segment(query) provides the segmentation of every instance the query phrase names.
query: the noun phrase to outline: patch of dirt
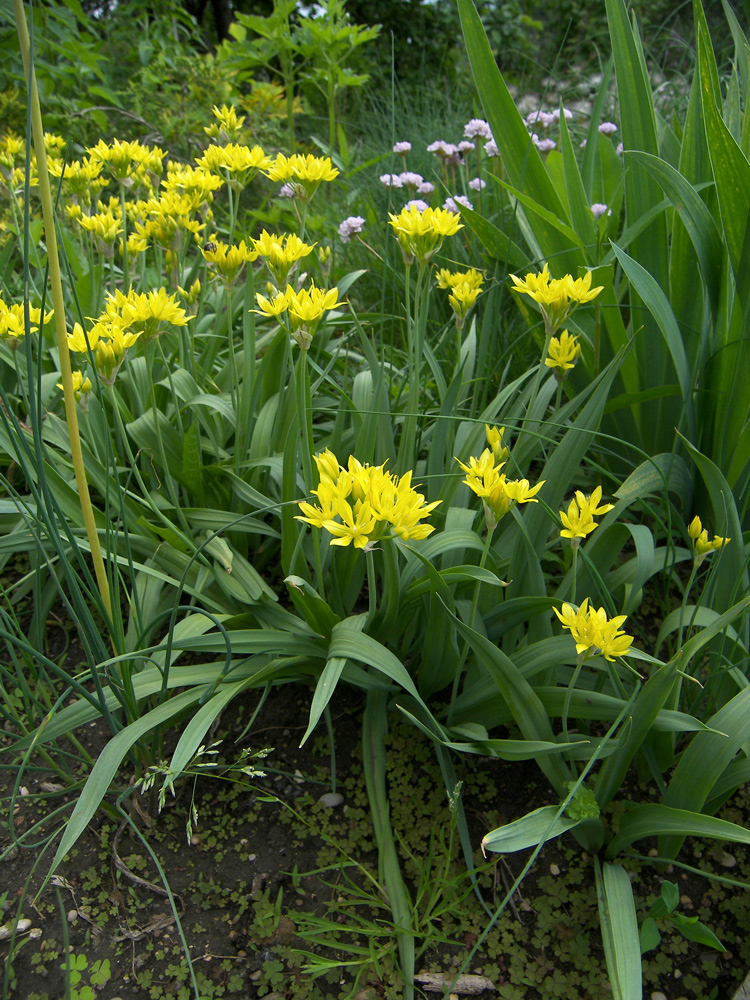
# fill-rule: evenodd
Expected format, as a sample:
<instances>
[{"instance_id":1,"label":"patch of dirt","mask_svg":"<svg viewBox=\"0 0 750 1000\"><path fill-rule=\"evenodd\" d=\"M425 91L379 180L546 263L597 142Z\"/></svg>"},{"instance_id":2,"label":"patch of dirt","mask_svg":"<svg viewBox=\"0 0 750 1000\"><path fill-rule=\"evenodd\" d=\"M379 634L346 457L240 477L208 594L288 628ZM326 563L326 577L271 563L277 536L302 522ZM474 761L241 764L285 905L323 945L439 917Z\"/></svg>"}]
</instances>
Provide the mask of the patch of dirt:
<instances>
[{"instance_id":1,"label":"patch of dirt","mask_svg":"<svg viewBox=\"0 0 750 1000\"><path fill-rule=\"evenodd\" d=\"M336 779L333 789L330 747L322 725L304 748L297 747L308 723L309 695L299 687L274 688L247 734L239 738L258 704L257 692L226 712L220 727L219 770L237 760L242 749L273 748L265 760L255 762L267 775L248 779L235 771L181 781L157 814L154 793L133 796L132 819L161 864L174 900L175 917L157 867L138 834L111 809L101 812L37 899L55 848L40 849L50 827L33 825L68 803L50 822L60 825L76 796L56 787L59 779L45 771L27 771L21 782L29 794L17 796L12 826L22 846L13 847L7 817L16 769L4 769L0 834L0 890L6 922L19 914L31 923L12 940L0 941L8 1000L61 1000L66 996L63 964L72 964L70 1000L194 997L195 991L184 948L188 947L200 997L268 998L282 1000L355 997L360 1000L401 997L390 911L383 893L359 756L361 707L355 693L340 691L332 702ZM397 722L389 738L389 806L418 923L418 970L456 974L476 946L465 972L487 977L497 988L479 996L521 1000L556 997L596 1000L609 995L598 922L591 861L570 836L547 845L494 928L483 938L489 919L466 876L456 824L430 743L406 723ZM670 1000L728 999L750 965L750 896L678 868L663 873L628 859L642 918L667 878L680 886L681 911L708 924L730 950L722 954L693 943L662 923L663 943L645 962L644 995L659 991ZM455 758L481 896L491 912L498 906L526 861L527 853L484 861L478 846L485 832L554 800L535 764L509 764L489 759ZM750 853L743 847L690 842L680 858L690 865L749 881ZM108 738L98 723L79 734L95 757ZM750 799L741 793L722 815L743 823L750 812ZM120 775L121 791L132 779L132 767Z\"/></svg>"}]
</instances>

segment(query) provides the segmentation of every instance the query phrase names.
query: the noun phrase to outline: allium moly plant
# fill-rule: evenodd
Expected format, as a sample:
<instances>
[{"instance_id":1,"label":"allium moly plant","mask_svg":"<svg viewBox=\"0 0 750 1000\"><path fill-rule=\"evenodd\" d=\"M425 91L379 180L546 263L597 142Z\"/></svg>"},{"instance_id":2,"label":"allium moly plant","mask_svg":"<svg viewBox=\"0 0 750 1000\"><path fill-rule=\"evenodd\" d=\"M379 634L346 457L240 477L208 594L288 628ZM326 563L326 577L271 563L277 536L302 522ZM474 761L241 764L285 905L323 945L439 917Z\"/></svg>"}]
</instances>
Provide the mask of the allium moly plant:
<instances>
[{"instance_id":1,"label":"allium moly plant","mask_svg":"<svg viewBox=\"0 0 750 1000\"><path fill-rule=\"evenodd\" d=\"M637 350L622 332L613 270L588 253L597 244L592 210L561 223L557 199L532 216L546 257L537 264L456 195L446 209L438 173L453 181L463 150L439 147L435 189L369 219L368 243L356 243L399 306L394 316L370 302L346 260L365 216L349 216L343 257L331 253L326 217L309 211L325 185L333 198L345 179L331 159L304 152L271 153L244 142L240 116L218 107L207 147L190 167L171 164L165 151L103 142L58 172L65 270L58 268L48 175L40 120L33 139L37 159L8 195L30 230L39 194L46 242L3 290L0 339L5 552L30 552L35 607L32 645L10 607L3 621L11 667L0 667L3 686L22 691L27 717L16 711L18 780L37 752L72 781L57 744L100 716L112 732L76 800L60 804L55 871L101 806L133 822L123 803L157 773L174 781L194 759L223 710L248 690L295 682L310 691L310 714L302 743L330 716L340 683L361 692L364 774L407 998L414 994L416 916L388 809L384 739L397 711L432 737L449 793L454 792L453 753L538 762L559 803L485 836L487 851L532 846L569 829L593 856L611 910L602 914L613 985L623 993L620 948L632 930L633 896L615 856L643 836L660 835L664 856L674 856L684 834L740 836L712 814L745 776L747 591L738 509L721 471L686 438L682 458L670 451L628 458L626 441L599 433L613 400L642 427L644 398L621 399ZM493 302L500 282L529 326L521 375L487 378L487 353L500 337ZM666 570L688 567L684 602L667 613L653 649L633 628L644 592ZM46 610L60 598L82 634L87 664L74 673L42 656ZM529 195L520 190L511 138L503 140L505 181L487 151L482 206L533 214ZM605 816L635 761L649 772L663 799L627 811L615 832ZM281 197L293 232L243 213L243 206ZM676 499L695 478L690 460L706 486L701 509L677 512ZM485 242L508 249L515 278L486 270ZM460 798L455 798L456 825L470 869L473 847ZM470 6L461 1L471 55L484 58ZM553 183L535 152L528 171L541 190ZM169 760L162 760L164 732L181 727ZM47 296L54 306L55 341L45 330ZM87 193L79 178L86 172L105 181ZM474 138L490 139L478 119L470 123ZM158 808L156 793L140 809Z\"/></svg>"}]
</instances>

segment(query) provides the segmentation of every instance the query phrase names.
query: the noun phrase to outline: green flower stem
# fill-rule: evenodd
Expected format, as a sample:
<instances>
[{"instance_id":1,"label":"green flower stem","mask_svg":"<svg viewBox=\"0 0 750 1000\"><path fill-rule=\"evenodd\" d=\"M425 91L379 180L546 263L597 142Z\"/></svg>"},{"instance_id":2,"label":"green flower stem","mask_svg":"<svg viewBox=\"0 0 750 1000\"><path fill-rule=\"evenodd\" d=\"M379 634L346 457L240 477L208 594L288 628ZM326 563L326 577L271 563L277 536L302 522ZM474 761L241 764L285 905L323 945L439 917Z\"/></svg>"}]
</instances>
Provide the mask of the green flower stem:
<instances>
[{"instance_id":1,"label":"green flower stem","mask_svg":"<svg viewBox=\"0 0 750 1000\"><path fill-rule=\"evenodd\" d=\"M454 676L448 716L448 723L450 726L451 718L457 697L460 680L469 651L469 641L465 640ZM480 559L479 568L484 569L490 551L495 525L487 529L485 542ZM474 621L477 610L481 584L478 579L474 586L469 624L470 628L475 629Z\"/></svg>"},{"instance_id":2,"label":"green flower stem","mask_svg":"<svg viewBox=\"0 0 750 1000\"><path fill-rule=\"evenodd\" d=\"M374 554L372 549L366 549L365 553L367 573L368 593L368 614L363 631L369 635L377 613L377 578L374 561Z\"/></svg>"},{"instance_id":3,"label":"green flower stem","mask_svg":"<svg viewBox=\"0 0 750 1000\"><path fill-rule=\"evenodd\" d=\"M227 284L225 288L226 306L227 311L226 330L228 349L228 359L230 374L230 394L236 423L237 417L237 386L238 382L237 365L233 337L233 313L232 290L231 284ZM235 471L237 471L237 465L240 459L239 449L235 448Z\"/></svg>"},{"instance_id":4,"label":"green flower stem","mask_svg":"<svg viewBox=\"0 0 750 1000\"><path fill-rule=\"evenodd\" d=\"M100 545L86 477L79 431L66 329L65 307L57 245L53 203L48 172L43 126L36 83L30 59L30 43L22 0L14 0L14 12L26 76L30 83L31 119L37 162L39 189L48 253L48 262L61 374L64 390L64 401L71 453L78 494L100 595L108 619L112 619L112 607L109 582Z\"/></svg>"},{"instance_id":5,"label":"green flower stem","mask_svg":"<svg viewBox=\"0 0 750 1000\"><path fill-rule=\"evenodd\" d=\"M305 486L308 491L313 487L313 440L309 375L307 360L307 351L300 349L295 375L295 383L298 423L301 429L302 443L302 462Z\"/></svg>"},{"instance_id":6,"label":"green flower stem","mask_svg":"<svg viewBox=\"0 0 750 1000\"><path fill-rule=\"evenodd\" d=\"M256 325L254 309L255 301L255 293L254 272L249 263L246 269L243 310L243 337L242 372L239 388L238 410L236 414L236 448L241 460L247 455L252 434L252 417L253 397L255 389L256 359Z\"/></svg>"},{"instance_id":7,"label":"green flower stem","mask_svg":"<svg viewBox=\"0 0 750 1000\"><path fill-rule=\"evenodd\" d=\"M413 1000L414 994L415 949L412 928L412 904L401 874L399 860L390 820L386 775L386 755L384 741L388 731L387 708L388 693L379 689L368 689L362 726L363 766L366 786L379 854L379 875L387 894L391 909L398 944L401 969L404 981L404 1000Z\"/></svg>"},{"instance_id":8,"label":"green flower stem","mask_svg":"<svg viewBox=\"0 0 750 1000\"><path fill-rule=\"evenodd\" d=\"M568 727L568 721L571 698L584 662L585 651L578 654L576 666L572 677L566 690L561 721L564 741L570 742Z\"/></svg>"},{"instance_id":9,"label":"green flower stem","mask_svg":"<svg viewBox=\"0 0 750 1000\"><path fill-rule=\"evenodd\" d=\"M575 604L576 599L577 581L577 570L578 552L580 545L580 538L573 538L571 541L572 558L571 563L571 603Z\"/></svg>"},{"instance_id":10,"label":"green flower stem","mask_svg":"<svg viewBox=\"0 0 750 1000\"><path fill-rule=\"evenodd\" d=\"M407 346L409 391L407 412L404 422L397 460L396 471L400 475L413 468L416 462L415 447L419 406L421 361L423 354L428 296L426 291L424 278L427 268L427 264L420 262L414 298L413 315L410 300L410 266L406 267L405 286L405 294L407 321Z\"/></svg>"},{"instance_id":11,"label":"green flower stem","mask_svg":"<svg viewBox=\"0 0 750 1000\"><path fill-rule=\"evenodd\" d=\"M120 188L120 196L122 216L122 223L123 227L122 238L123 278L125 295L130 292L129 262L127 244L127 219L125 189L121 183Z\"/></svg>"}]
</instances>

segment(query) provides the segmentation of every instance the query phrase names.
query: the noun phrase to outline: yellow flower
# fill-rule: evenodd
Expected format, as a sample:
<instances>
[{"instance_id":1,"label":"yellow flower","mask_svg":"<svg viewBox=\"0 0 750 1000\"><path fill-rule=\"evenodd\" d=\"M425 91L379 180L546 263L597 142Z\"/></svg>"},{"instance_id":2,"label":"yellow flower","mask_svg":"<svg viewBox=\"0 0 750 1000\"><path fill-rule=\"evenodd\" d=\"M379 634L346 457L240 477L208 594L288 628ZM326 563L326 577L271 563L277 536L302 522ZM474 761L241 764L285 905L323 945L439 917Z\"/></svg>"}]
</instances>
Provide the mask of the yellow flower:
<instances>
[{"instance_id":1,"label":"yellow flower","mask_svg":"<svg viewBox=\"0 0 750 1000\"><path fill-rule=\"evenodd\" d=\"M603 286L599 286L591 289L592 274L588 270L582 278L575 279L569 274L562 279L565 284L565 289L567 296L570 300L579 304L587 303L593 300L603 290Z\"/></svg>"},{"instance_id":2,"label":"yellow flower","mask_svg":"<svg viewBox=\"0 0 750 1000\"><path fill-rule=\"evenodd\" d=\"M484 280L482 273L472 268L465 272L451 272L446 269L440 269L436 277L438 286L449 291L449 302L453 310L457 329L462 330L468 313L481 293L481 286Z\"/></svg>"},{"instance_id":3,"label":"yellow flower","mask_svg":"<svg viewBox=\"0 0 750 1000\"><path fill-rule=\"evenodd\" d=\"M105 257L110 258L114 256L114 245L122 231L122 219L115 216L112 211L107 210L93 215L81 215L78 219L80 226L85 230L93 235L98 249Z\"/></svg>"},{"instance_id":4,"label":"yellow flower","mask_svg":"<svg viewBox=\"0 0 750 1000\"><path fill-rule=\"evenodd\" d=\"M312 282L309 289L304 288L296 293L290 285L287 289L288 299L287 309L290 319L292 336L303 350L308 350L315 332L323 317L324 313L337 307L341 303L338 297L338 289L334 288L327 291L316 287Z\"/></svg>"},{"instance_id":5,"label":"yellow flower","mask_svg":"<svg viewBox=\"0 0 750 1000\"><path fill-rule=\"evenodd\" d=\"M500 473L503 463L495 465L495 456L490 449L485 449L479 458L471 457L468 466L457 459L461 467L467 474L464 482L482 501L488 531L492 531L500 520L509 512L512 503L539 502L534 498L546 481L541 481L532 488L527 479L508 481L505 475Z\"/></svg>"},{"instance_id":6,"label":"yellow flower","mask_svg":"<svg viewBox=\"0 0 750 1000\"><path fill-rule=\"evenodd\" d=\"M321 183L334 181L339 175L339 170L333 167L330 157L317 157L311 154L294 154L290 158L280 153L263 171L270 180L283 183L290 183L295 196L304 201L309 201Z\"/></svg>"},{"instance_id":7,"label":"yellow flower","mask_svg":"<svg viewBox=\"0 0 750 1000\"><path fill-rule=\"evenodd\" d=\"M441 268L436 273L436 282L439 288L447 290L458 286L467 285L473 289L480 289L484 281L484 275L476 269L471 268L464 272L452 272L446 268Z\"/></svg>"},{"instance_id":8,"label":"yellow flower","mask_svg":"<svg viewBox=\"0 0 750 1000\"><path fill-rule=\"evenodd\" d=\"M167 174L162 183L162 190L190 195L199 194L201 202L210 202L213 196L213 192L221 188L224 182L222 177L201 166L196 167L170 162L167 167Z\"/></svg>"},{"instance_id":9,"label":"yellow flower","mask_svg":"<svg viewBox=\"0 0 750 1000\"><path fill-rule=\"evenodd\" d=\"M277 292L271 299L267 298L260 293L256 293L256 300L260 308L254 311L269 317L277 317L287 311L289 300L289 293L292 287L288 287L283 293Z\"/></svg>"},{"instance_id":10,"label":"yellow flower","mask_svg":"<svg viewBox=\"0 0 750 1000\"><path fill-rule=\"evenodd\" d=\"M546 262L541 272L537 274L527 273L523 281L514 275L510 275L516 292L527 295L540 305L545 321L545 329L549 335L560 327L573 308L580 304L591 301L603 290L603 286L591 289L591 272L587 272L583 278L574 279L569 274L560 279L550 278L548 266Z\"/></svg>"},{"instance_id":11,"label":"yellow flower","mask_svg":"<svg viewBox=\"0 0 750 1000\"><path fill-rule=\"evenodd\" d=\"M602 487L596 487L592 494L588 498L580 491L576 491L574 499L570 502L567 512L560 511L560 516L563 527L560 533L562 537L573 539L584 538L596 529L598 523L593 519L612 510L614 505L610 504L599 505L602 495Z\"/></svg>"},{"instance_id":12,"label":"yellow flower","mask_svg":"<svg viewBox=\"0 0 750 1000\"><path fill-rule=\"evenodd\" d=\"M232 186L236 189L242 189L253 179L259 170L265 171L272 161L258 144L252 148L234 143L230 143L225 146L212 145L207 148L202 157L196 160L199 165L210 171L227 175Z\"/></svg>"},{"instance_id":13,"label":"yellow flower","mask_svg":"<svg viewBox=\"0 0 750 1000\"><path fill-rule=\"evenodd\" d=\"M288 234L283 237L274 234L270 234L264 229L259 238L252 241L257 256L263 257L278 288L286 284L290 273L296 262L310 253L314 248L315 244L309 245L304 242L295 234Z\"/></svg>"},{"instance_id":14,"label":"yellow flower","mask_svg":"<svg viewBox=\"0 0 750 1000\"><path fill-rule=\"evenodd\" d=\"M707 555L724 547L732 538L717 536L709 540L707 530L703 529L701 519L696 515L688 527L688 534L692 541L693 545L695 563L698 565L705 559Z\"/></svg>"},{"instance_id":15,"label":"yellow flower","mask_svg":"<svg viewBox=\"0 0 750 1000\"><path fill-rule=\"evenodd\" d=\"M496 461L502 464L508 459L510 452L508 447L504 445L504 439L505 427L498 428L485 425L486 435L488 444Z\"/></svg>"},{"instance_id":16,"label":"yellow flower","mask_svg":"<svg viewBox=\"0 0 750 1000\"><path fill-rule=\"evenodd\" d=\"M603 607L597 610L588 606L588 598L585 598L578 609L567 603L562 604L562 611L553 609L565 629L569 629L576 643L576 651L579 656L590 650L598 649L607 660L613 661L618 657L628 654L633 639L619 628L626 621L627 616L617 616L609 620Z\"/></svg>"},{"instance_id":17,"label":"yellow flower","mask_svg":"<svg viewBox=\"0 0 750 1000\"><path fill-rule=\"evenodd\" d=\"M559 378L563 378L566 372L572 369L580 357L581 349L576 335L571 335L567 330L563 330L560 336L551 338L548 351L548 356L545 361L545 366L556 369L555 373Z\"/></svg>"},{"instance_id":18,"label":"yellow flower","mask_svg":"<svg viewBox=\"0 0 750 1000\"><path fill-rule=\"evenodd\" d=\"M108 144L101 140L94 146L86 149L92 160L104 162L117 181L127 187L131 187L137 182L145 182L147 173L160 174L163 166L162 162L166 153L157 147L148 147L137 141L121 141L115 138L112 143Z\"/></svg>"},{"instance_id":19,"label":"yellow flower","mask_svg":"<svg viewBox=\"0 0 750 1000\"><path fill-rule=\"evenodd\" d=\"M435 209L429 208L421 212L413 205L409 208L404 208L397 216L389 212L389 221L399 242L405 263L409 265L416 259L421 263L426 263L439 251L445 238L456 233L463 226L460 222L460 215L451 213L439 208Z\"/></svg>"},{"instance_id":20,"label":"yellow flower","mask_svg":"<svg viewBox=\"0 0 750 1000\"><path fill-rule=\"evenodd\" d=\"M123 327L121 317L114 321L105 314L91 328L86 336L80 324L76 323L72 332L67 335L69 350L78 353L87 353L90 347L97 370L103 381L112 384L123 361L125 353L140 337L141 333L127 330Z\"/></svg>"},{"instance_id":21,"label":"yellow flower","mask_svg":"<svg viewBox=\"0 0 750 1000\"><path fill-rule=\"evenodd\" d=\"M233 106L222 105L221 108L214 106L213 113L218 122L204 128L205 133L212 138L216 138L223 143L235 140L241 131L245 120L245 116L238 116L236 110Z\"/></svg>"},{"instance_id":22,"label":"yellow flower","mask_svg":"<svg viewBox=\"0 0 750 1000\"><path fill-rule=\"evenodd\" d=\"M441 501L426 504L424 496L411 487L411 472L398 479L385 471L384 466L375 467L363 465L351 455L346 469L340 467L334 453L327 451L316 457L320 481L318 488L312 491L318 498L319 507L305 502L298 503L302 513L297 519L326 530L334 536L330 544L342 546L353 544L355 548L368 549L378 540L385 537L399 537L405 541L427 537L434 529L430 525L421 523Z\"/></svg>"},{"instance_id":23,"label":"yellow flower","mask_svg":"<svg viewBox=\"0 0 750 1000\"><path fill-rule=\"evenodd\" d=\"M188 321L186 313L177 303L175 296L168 294L164 288L144 293L138 293L132 290L126 295L118 290L114 294L108 293L104 313L100 319L104 321L109 321L123 328L131 329L146 341L164 332L165 325L174 326L185 326Z\"/></svg>"},{"instance_id":24,"label":"yellow flower","mask_svg":"<svg viewBox=\"0 0 750 1000\"><path fill-rule=\"evenodd\" d=\"M254 261L258 256L257 252L247 248L244 240L237 246L228 246L223 243L212 241L207 242L202 249L203 256L212 266L214 270L228 286L235 281L240 270L244 267L245 263Z\"/></svg>"},{"instance_id":25,"label":"yellow flower","mask_svg":"<svg viewBox=\"0 0 750 1000\"><path fill-rule=\"evenodd\" d=\"M91 393L93 387L91 381L87 375L84 379L83 373L79 370L74 370L72 373L73 392L77 401L81 401L81 396L86 396ZM55 384L62 391L64 387L62 382Z\"/></svg>"}]
</instances>

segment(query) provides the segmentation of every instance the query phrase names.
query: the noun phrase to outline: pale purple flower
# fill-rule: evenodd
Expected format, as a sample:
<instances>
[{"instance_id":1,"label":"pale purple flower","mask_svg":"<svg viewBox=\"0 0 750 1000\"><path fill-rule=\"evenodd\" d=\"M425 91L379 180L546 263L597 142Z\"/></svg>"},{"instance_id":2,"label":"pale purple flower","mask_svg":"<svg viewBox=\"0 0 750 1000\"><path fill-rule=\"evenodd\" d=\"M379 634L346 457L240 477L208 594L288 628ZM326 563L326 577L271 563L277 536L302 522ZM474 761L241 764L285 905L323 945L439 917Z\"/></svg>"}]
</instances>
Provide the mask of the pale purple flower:
<instances>
[{"instance_id":1,"label":"pale purple flower","mask_svg":"<svg viewBox=\"0 0 750 1000\"><path fill-rule=\"evenodd\" d=\"M616 151L618 155L622 155L624 151L624 145L621 141L617 146Z\"/></svg>"},{"instance_id":2,"label":"pale purple flower","mask_svg":"<svg viewBox=\"0 0 750 1000\"><path fill-rule=\"evenodd\" d=\"M540 152L548 152L556 148L556 142L552 139L547 138L536 142L535 144Z\"/></svg>"},{"instance_id":3,"label":"pale purple flower","mask_svg":"<svg viewBox=\"0 0 750 1000\"><path fill-rule=\"evenodd\" d=\"M341 223L338 230L340 238L343 243L348 243L353 235L361 232L366 221L361 217L355 216L346 219Z\"/></svg>"},{"instance_id":4,"label":"pale purple flower","mask_svg":"<svg viewBox=\"0 0 750 1000\"><path fill-rule=\"evenodd\" d=\"M526 126L530 128L535 125L538 125L542 127L547 127L552 124L555 119L553 113L549 113L541 110L537 110L529 113L524 120Z\"/></svg>"},{"instance_id":5,"label":"pale purple flower","mask_svg":"<svg viewBox=\"0 0 750 1000\"><path fill-rule=\"evenodd\" d=\"M421 174L407 171L400 174L399 177L402 185L409 187L414 187L418 188L423 182L423 178Z\"/></svg>"},{"instance_id":6,"label":"pale purple flower","mask_svg":"<svg viewBox=\"0 0 750 1000\"><path fill-rule=\"evenodd\" d=\"M612 212L608 205L603 203L593 203L590 207L595 220L599 219L603 216L611 216Z\"/></svg>"},{"instance_id":7,"label":"pale purple flower","mask_svg":"<svg viewBox=\"0 0 750 1000\"><path fill-rule=\"evenodd\" d=\"M486 183L482 178L477 177L470 180L469 183L469 187L473 190L480 191L486 187Z\"/></svg>"},{"instance_id":8,"label":"pale purple flower","mask_svg":"<svg viewBox=\"0 0 750 1000\"><path fill-rule=\"evenodd\" d=\"M489 126L486 121L479 119L473 119L466 124L464 131L464 136L469 139L477 137L487 139L492 139L492 134Z\"/></svg>"},{"instance_id":9,"label":"pale purple flower","mask_svg":"<svg viewBox=\"0 0 750 1000\"><path fill-rule=\"evenodd\" d=\"M385 187L401 188L403 184L399 175L391 174L385 174L380 176L380 181Z\"/></svg>"},{"instance_id":10,"label":"pale purple flower","mask_svg":"<svg viewBox=\"0 0 750 1000\"><path fill-rule=\"evenodd\" d=\"M435 189L435 185L428 181L424 181L416 188L416 193L422 195L430 195L434 193Z\"/></svg>"},{"instance_id":11,"label":"pale purple flower","mask_svg":"<svg viewBox=\"0 0 750 1000\"><path fill-rule=\"evenodd\" d=\"M421 199L413 199L406 203L405 208L406 209L416 208L420 213L426 211L429 207L427 203Z\"/></svg>"},{"instance_id":12,"label":"pale purple flower","mask_svg":"<svg viewBox=\"0 0 750 1000\"><path fill-rule=\"evenodd\" d=\"M278 197L287 198L294 198L296 194L295 186L289 183L285 183L280 189L278 193Z\"/></svg>"},{"instance_id":13,"label":"pale purple flower","mask_svg":"<svg viewBox=\"0 0 750 1000\"><path fill-rule=\"evenodd\" d=\"M485 152L487 156L492 157L500 157L500 152L494 138L485 143Z\"/></svg>"},{"instance_id":14,"label":"pale purple flower","mask_svg":"<svg viewBox=\"0 0 750 1000\"><path fill-rule=\"evenodd\" d=\"M584 138L580 144L580 148L585 151L587 144L587 139Z\"/></svg>"},{"instance_id":15,"label":"pale purple flower","mask_svg":"<svg viewBox=\"0 0 750 1000\"><path fill-rule=\"evenodd\" d=\"M393 147L393 153L400 155L405 155L411 150L412 146L410 142L406 141L400 141L395 143Z\"/></svg>"},{"instance_id":16,"label":"pale purple flower","mask_svg":"<svg viewBox=\"0 0 750 1000\"><path fill-rule=\"evenodd\" d=\"M463 140L457 144L457 149L459 153L468 152L476 148L476 144L468 140Z\"/></svg>"},{"instance_id":17,"label":"pale purple flower","mask_svg":"<svg viewBox=\"0 0 750 1000\"><path fill-rule=\"evenodd\" d=\"M570 109L563 107L563 115L567 121L573 119L573 113ZM560 108L555 108L552 113L552 117L555 122L559 122L560 116Z\"/></svg>"},{"instance_id":18,"label":"pale purple flower","mask_svg":"<svg viewBox=\"0 0 750 1000\"><path fill-rule=\"evenodd\" d=\"M459 206L472 210L473 206L469 199L462 195L454 195L456 196L447 198L443 206L444 210L453 214L460 214L460 210Z\"/></svg>"},{"instance_id":19,"label":"pale purple flower","mask_svg":"<svg viewBox=\"0 0 750 1000\"><path fill-rule=\"evenodd\" d=\"M617 130L616 124L609 122L602 122L598 127L599 132L604 135L610 135L614 134Z\"/></svg>"},{"instance_id":20,"label":"pale purple flower","mask_svg":"<svg viewBox=\"0 0 750 1000\"><path fill-rule=\"evenodd\" d=\"M436 140L436 141L427 146L427 151L434 153L439 156L447 159L456 156L458 152L456 145L447 142L443 140Z\"/></svg>"}]
</instances>

